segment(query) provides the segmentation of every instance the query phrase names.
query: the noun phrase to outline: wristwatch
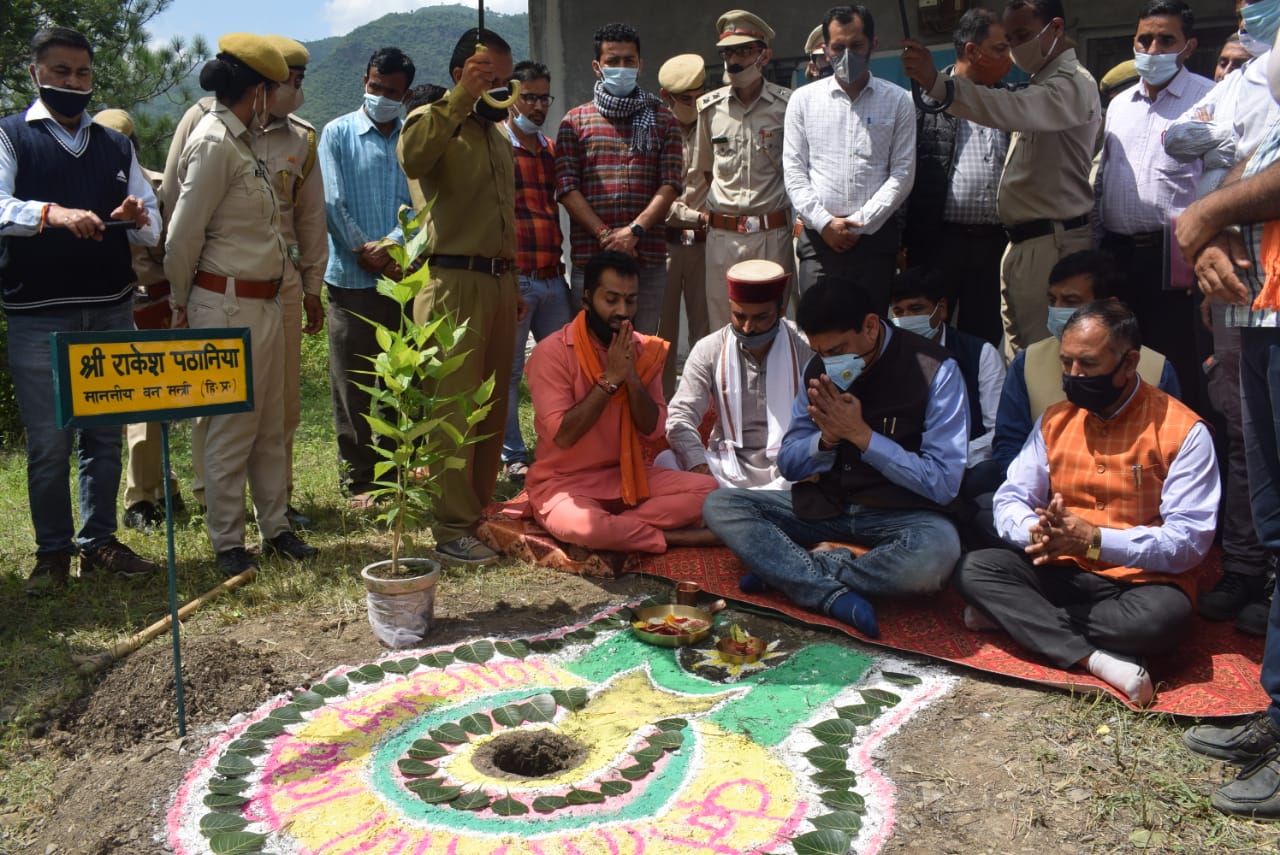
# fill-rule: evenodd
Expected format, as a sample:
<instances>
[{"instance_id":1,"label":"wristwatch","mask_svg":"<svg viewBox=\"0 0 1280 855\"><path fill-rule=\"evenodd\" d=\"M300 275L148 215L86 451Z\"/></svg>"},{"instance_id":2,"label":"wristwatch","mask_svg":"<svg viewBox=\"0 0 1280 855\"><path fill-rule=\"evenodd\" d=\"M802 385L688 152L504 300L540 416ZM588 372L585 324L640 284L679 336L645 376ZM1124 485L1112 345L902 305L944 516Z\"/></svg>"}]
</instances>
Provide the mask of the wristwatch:
<instances>
[{"instance_id":1,"label":"wristwatch","mask_svg":"<svg viewBox=\"0 0 1280 855\"><path fill-rule=\"evenodd\" d=\"M637 222L632 222L629 226L631 233L637 238L641 237L645 232L645 228Z\"/></svg>"},{"instance_id":2,"label":"wristwatch","mask_svg":"<svg viewBox=\"0 0 1280 855\"><path fill-rule=\"evenodd\" d=\"M1086 560L1093 561L1099 560L1102 543L1102 528L1095 526L1090 543L1085 555Z\"/></svg>"}]
</instances>

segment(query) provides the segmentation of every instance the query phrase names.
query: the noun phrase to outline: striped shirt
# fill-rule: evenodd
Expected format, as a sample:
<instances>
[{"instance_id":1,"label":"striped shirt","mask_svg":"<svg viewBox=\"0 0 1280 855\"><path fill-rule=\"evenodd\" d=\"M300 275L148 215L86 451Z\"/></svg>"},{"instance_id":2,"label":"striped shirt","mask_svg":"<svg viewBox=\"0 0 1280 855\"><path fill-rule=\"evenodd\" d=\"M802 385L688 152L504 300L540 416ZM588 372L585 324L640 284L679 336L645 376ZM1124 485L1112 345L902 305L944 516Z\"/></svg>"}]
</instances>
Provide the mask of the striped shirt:
<instances>
[{"instance_id":1,"label":"striped shirt","mask_svg":"<svg viewBox=\"0 0 1280 855\"><path fill-rule=\"evenodd\" d=\"M1263 287L1264 280L1258 272L1262 270L1261 243L1265 223L1241 224L1241 232L1252 266L1248 269L1236 268L1236 274L1249 290L1248 303L1243 305L1227 305L1226 325L1234 327L1280 328L1280 314L1272 310L1255 311L1250 307ZM1248 178L1280 160L1280 119L1275 119L1245 169L1243 177Z\"/></svg>"},{"instance_id":2,"label":"striped shirt","mask_svg":"<svg viewBox=\"0 0 1280 855\"><path fill-rule=\"evenodd\" d=\"M537 136L541 148L535 151L524 148L509 125L505 126L513 147L518 268L523 273L559 265L561 258L562 233L560 228L559 209L555 199L555 151L549 140L539 132Z\"/></svg>"},{"instance_id":3,"label":"striped shirt","mask_svg":"<svg viewBox=\"0 0 1280 855\"><path fill-rule=\"evenodd\" d=\"M632 147L632 119L612 120L603 116L591 100L569 111L561 122L556 142L556 200L575 190L581 192L596 215L610 228L623 228L632 223L664 185L669 185L679 194L683 188L683 143L679 124L665 105L657 108L657 133L663 144L658 151L634 151ZM640 263L650 265L664 263L667 255L663 229L652 228L639 238L636 249ZM571 255L574 266L584 265L599 248L597 237L573 220L570 233Z\"/></svg>"}]
</instances>

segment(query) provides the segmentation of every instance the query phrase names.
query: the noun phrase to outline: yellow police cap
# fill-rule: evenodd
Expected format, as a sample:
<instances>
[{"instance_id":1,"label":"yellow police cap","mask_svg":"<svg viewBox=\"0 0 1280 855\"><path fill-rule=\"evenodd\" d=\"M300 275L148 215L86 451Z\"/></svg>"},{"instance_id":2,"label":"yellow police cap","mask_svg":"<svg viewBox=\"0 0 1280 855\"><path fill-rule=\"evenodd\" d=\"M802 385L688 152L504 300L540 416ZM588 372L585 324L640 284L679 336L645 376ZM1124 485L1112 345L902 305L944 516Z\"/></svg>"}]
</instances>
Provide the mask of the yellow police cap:
<instances>
[{"instance_id":1,"label":"yellow police cap","mask_svg":"<svg viewBox=\"0 0 1280 855\"><path fill-rule=\"evenodd\" d=\"M681 54L668 59L659 69L658 80L661 87L671 94L681 94L688 91L702 89L705 82L705 64L703 58L696 54Z\"/></svg>"},{"instance_id":2,"label":"yellow police cap","mask_svg":"<svg viewBox=\"0 0 1280 855\"><path fill-rule=\"evenodd\" d=\"M274 34L269 34L262 37L279 50L290 68L305 68L309 62L310 55L308 50L301 42L285 36Z\"/></svg>"},{"instance_id":3,"label":"yellow police cap","mask_svg":"<svg viewBox=\"0 0 1280 855\"><path fill-rule=\"evenodd\" d=\"M822 26L815 27L808 37L805 44L804 51L807 54L811 54L824 47L825 43Z\"/></svg>"},{"instance_id":4,"label":"yellow police cap","mask_svg":"<svg viewBox=\"0 0 1280 855\"><path fill-rule=\"evenodd\" d=\"M750 12L742 10L732 10L721 15L717 21L718 46L723 47L745 44L757 41L769 45L776 35L773 29L758 16Z\"/></svg>"},{"instance_id":5,"label":"yellow police cap","mask_svg":"<svg viewBox=\"0 0 1280 855\"><path fill-rule=\"evenodd\" d=\"M1104 95L1111 95L1124 88L1136 82L1139 78L1134 59L1129 59L1118 64L1104 74L1099 83L1100 92Z\"/></svg>"},{"instance_id":6,"label":"yellow police cap","mask_svg":"<svg viewBox=\"0 0 1280 855\"><path fill-rule=\"evenodd\" d=\"M241 32L224 35L220 38L218 44L218 52L229 54L269 80L283 83L289 76L288 65L280 50L263 37L255 34Z\"/></svg>"},{"instance_id":7,"label":"yellow police cap","mask_svg":"<svg viewBox=\"0 0 1280 855\"><path fill-rule=\"evenodd\" d=\"M92 117L92 121L103 126L113 129L126 136L132 136L134 132L134 125L130 114L124 110L116 108L109 108L101 111Z\"/></svg>"}]
</instances>

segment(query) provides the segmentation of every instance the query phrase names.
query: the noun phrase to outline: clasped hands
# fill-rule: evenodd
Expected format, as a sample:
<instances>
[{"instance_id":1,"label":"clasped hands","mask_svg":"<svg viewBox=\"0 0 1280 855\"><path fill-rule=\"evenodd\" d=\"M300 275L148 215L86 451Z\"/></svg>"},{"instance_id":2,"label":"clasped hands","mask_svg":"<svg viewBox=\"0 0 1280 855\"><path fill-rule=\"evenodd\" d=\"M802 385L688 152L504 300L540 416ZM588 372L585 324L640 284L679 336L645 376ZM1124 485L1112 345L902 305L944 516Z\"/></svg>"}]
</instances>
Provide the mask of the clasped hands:
<instances>
[{"instance_id":1,"label":"clasped hands","mask_svg":"<svg viewBox=\"0 0 1280 855\"><path fill-rule=\"evenodd\" d=\"M842 440L851 442L862 451L866 450L871 440L872 430L863 417L861 401L851 393L840 390L827 374L822 374L819 378L809 381L807 392L809 403L807 410L821 434L822 444L832 448Z\"/></svg>"},{"instance_id":2,"label":"clasped hands","mask_svg":"<svg viewBox=\"0 0 1280 855\"><path fill-rule=\"evenodd\" d=\"M604 377L609 384L620 387L624 386L630 380L638 377L633 356L633 326L630 320L624 320L615 334L607 350Z\"/></svg>"},{"instance_id":3,"label":"clasped hands","mask_svg":"<svg viewBox=\"0 0 1280 855\"><path fill-rule=\"evenodd\" d=\"M1095 527L1080 517L1067 510L1061 493L1055 493L1048 506L1033 509L1039 520L1028 528L1030 544L1024 549L1035 565L1042 565L1067 556L1085 557L1093 538Z\"/></svg>"}]
</instances>

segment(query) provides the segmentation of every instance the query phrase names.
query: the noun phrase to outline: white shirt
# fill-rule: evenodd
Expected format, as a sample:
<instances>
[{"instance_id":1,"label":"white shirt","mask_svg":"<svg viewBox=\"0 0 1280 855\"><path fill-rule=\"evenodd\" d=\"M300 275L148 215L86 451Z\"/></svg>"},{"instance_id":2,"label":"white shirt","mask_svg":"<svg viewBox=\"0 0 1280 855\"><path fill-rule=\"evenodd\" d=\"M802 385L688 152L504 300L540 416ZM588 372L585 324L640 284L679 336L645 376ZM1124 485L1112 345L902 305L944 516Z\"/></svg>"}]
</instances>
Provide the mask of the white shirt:
<instances>
[{"instance_id":1,"label":"white shirt","mask_svg":"<svg viewBox=\"0 0 1280 855\"><path fill-rule=\"evenodd\" d=\"M984 342L980 352L977 381L979 405L984 433L969 441L966 468L970 468L991 458L995 424L1007 369L1004 360L990 342ZM948 346L947 337L950 329L944 324L940 328L943 332L937 343L944 347Z\"/></svg>"},{"instance_id":2,"label":"white shirt","mask_svg":"<svg viewBox=\"0 0 1280 855\"><path fill-rule=\"evenodd\" d=\"M794 90L787 106L783 150L784 181L794 209L807 226L819 232L837 216L862 225L850 231L867 235L878 231L906 199L913 185L915 173L916 117L910 94L900 86L871 76L858 97L851 99L833 76Z\"/></svg>"},{"instance_id":3,"label":"white shirt","mask_svg":"<svg viewBox=\"0 0 1280 855\"><path fill-rule=\"evenodd\" d=\"M1131 235L1162 231L1170 214L1182 211L1195 200L1201 168L1200 161L1180 162L1166 153L1163 144L1164 130L1213 89L1213 81L1182 68L1152 101L1141 82L1117 94L1110 103L1106 112L1098 197L1102 226L1107 231L1124 235Z\"/></svg>"}]
</instances>

